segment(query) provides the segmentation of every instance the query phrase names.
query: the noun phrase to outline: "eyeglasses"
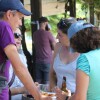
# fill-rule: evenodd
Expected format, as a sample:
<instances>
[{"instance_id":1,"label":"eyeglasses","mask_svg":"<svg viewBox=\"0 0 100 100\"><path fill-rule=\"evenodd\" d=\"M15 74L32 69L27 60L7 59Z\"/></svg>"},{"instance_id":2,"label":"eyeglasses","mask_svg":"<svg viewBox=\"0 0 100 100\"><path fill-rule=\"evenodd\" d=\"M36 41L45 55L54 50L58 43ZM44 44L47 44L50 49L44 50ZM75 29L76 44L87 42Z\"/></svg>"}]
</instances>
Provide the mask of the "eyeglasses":
<instances>
[{"instance_id":1,"label":"eyeglasses","mask_svg":"<svg viewBox=\"0 0 100 100\"><path fill-rule=\"evenodd\" d=\"M65 28L67 28L65 29L69 28L72 23L76 22L76 19L72 17L68 19L61 19L59 23L58 24L58 28L62 29Z\"/></svg>"},{"instance_id":2,"label":"eyeglasses","mask_svg":"<svg viewBox=\"0 0 100 100\"><path fill-rule=\"evenodd\" d=\"M60 27L64 27L65 26L66 27L67 26L64 19L61 19L59 23L58 24L59 29Z\"/></svg>"},{"instance_id":3,"label":"eyeglasses","mask_svg":"<svg viewBox=\"0 0 100 100\"><path fill-rule=\"evenodd\" d=\"M17 38L15 39L22 38L22 35L18 33L14 33L14 37Z\"/></svg>"},{"instance_id":4,"label":"eyeglasses","mask_svg":"<svg viewBox=\"0 0 100 100\"><path fill-rule=\"evenodd\" d=\"M65 19L61 19L59 23L58 24L58 28L63 29L64 28L68 28L70 25L68 22L67 23Z\"/></svg>"}]
</instances>

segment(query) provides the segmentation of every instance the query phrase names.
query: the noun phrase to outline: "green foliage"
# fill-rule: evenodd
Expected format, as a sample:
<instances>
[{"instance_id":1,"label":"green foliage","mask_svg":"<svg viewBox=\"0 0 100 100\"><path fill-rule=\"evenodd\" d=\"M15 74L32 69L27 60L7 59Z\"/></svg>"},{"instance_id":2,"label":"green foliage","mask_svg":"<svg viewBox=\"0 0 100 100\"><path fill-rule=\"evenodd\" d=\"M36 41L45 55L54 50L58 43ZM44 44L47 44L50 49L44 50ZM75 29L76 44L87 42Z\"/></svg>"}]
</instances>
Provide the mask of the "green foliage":
<instances>
[{"instance_id":1,"label":"green foliage","mask_svg":"<svg viewBox=\"0 0 100 100\"><path fill-rule=\"evenodd\" d=\"M24 19L24 24L26 29L26 33L28 34L25 35L31 36L31 19Z\"/></svg>"},{"instance_id":2,"label":"green foliage","mask_svg":"<svg viewBox=\"0 0 100 100\"><path fill-rule=\"evenodd\" d=\"M84 3L84 4L81 5L81 9L84 11L87 10L88 6L88 5Z\"/></svg>"},{"instance_id":3,"label":"green foliage","mask_svg":"<svg viewBox=\"0 0 100 100\"><path fill-rule=\"evenodd\" d=\"M76 2L81 3L81 0L76 0Z\"/></svg>"},{"instance_id":4,"label":"green foliage","mask_svg":"<svg viewBox=\"0 0 100 100\"><path fill-rule=\"evenodd\" d=\"M94 4L95 8L100 9L100 0L94 0Z\"/></svg>"},{"instance_id":5,"label":"green foliage","mask_svg":"<svg viewBox=\"0 0 100 100\"><path fill-rule=\"evenodd\" d=\"M49 16L47 17L49 21L49 23L51 26L51 30L52 34L56 37L57 33L57 24L61 18L64 18L64 14L57 14L59 15L55 15Z\"/></svg>"},{"instance_id":6,"label":"green foliage","mask_svg":"<svg viewBox=\"0 0 100 100\"><path fill-rule=\"evenodd\" d=\"M100 0L76 0L79 1L82 3L81 1L85 1L83 2L85 3L81 4L86 6L93 1L94 3L94 8L99 9L100 9Z\"/></svg>"}]
</instances>

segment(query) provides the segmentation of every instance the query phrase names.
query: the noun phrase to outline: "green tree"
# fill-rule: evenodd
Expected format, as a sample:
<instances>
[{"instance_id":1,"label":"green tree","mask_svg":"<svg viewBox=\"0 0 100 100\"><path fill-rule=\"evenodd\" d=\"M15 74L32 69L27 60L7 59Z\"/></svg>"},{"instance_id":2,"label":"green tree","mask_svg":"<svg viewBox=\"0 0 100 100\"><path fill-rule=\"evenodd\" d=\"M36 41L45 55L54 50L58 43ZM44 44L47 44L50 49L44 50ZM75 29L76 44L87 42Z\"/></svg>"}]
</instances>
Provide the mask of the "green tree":
<instances>
[{"instance_id":1,"label":"green tree","mask_svg":"<svg viewBox=\"0 0 100 100\"><path fill-rule=\"evenodd\" d=\"M96 25L99 26L100 22L99 23L100 17L100 0L77 0L82 3L83 8L84 9L85 9L90 5L91 6L94 5L94 12L96 16L97 17L97 21ZM92 13L93 13L93 11L90 9ZM83 1L84 2L82 2L82 1ZM92 2L92 5L91 4ZM84 8L84 7L85 7L86 8Z\"/></svg>"}]
</instances>

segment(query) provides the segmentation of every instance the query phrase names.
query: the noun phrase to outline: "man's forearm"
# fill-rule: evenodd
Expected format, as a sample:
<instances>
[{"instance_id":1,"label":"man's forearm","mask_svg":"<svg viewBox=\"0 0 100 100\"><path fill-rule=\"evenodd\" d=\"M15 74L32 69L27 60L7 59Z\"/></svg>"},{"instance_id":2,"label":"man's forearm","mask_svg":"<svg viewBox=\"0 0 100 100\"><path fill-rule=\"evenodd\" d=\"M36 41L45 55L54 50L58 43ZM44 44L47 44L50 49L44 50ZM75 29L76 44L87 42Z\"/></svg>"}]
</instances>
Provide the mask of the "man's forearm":
<instances>
[{"instance_id":1,"label":"man's forearm","mask_svg":"<svg viewBox=\"0 0 100 100\"><path fill-rule=\"evenodd\" d=\"M28 68L25 68L24 66L19 68L22 68L20 70L16 70L16 73L19 78L23 83L25 86L25 87L32 95L36 100L41 100L41 97L39 92L32 79L27 69ZM18 72L21 71L22 71L22 73ZM30 83L30 84L29 85L29 83Z\"/></svg>"},{"instance_id":2,"label":"man's forearm","mask_svg":"<svg viewBox=\"0 0 100 100\"><path fill-rule=\"evenodd\" d=\"M27 90L23 87L12 87L11 89L10 87L11 95L13 95L22 94L27 93Z\"/></svg>"},{"instance_id":3,"label":"man's forearm","mask_svg":"<svg viewBox=\"0 0 100 100\"><path fill-rule=\"evenodd\" d=\"M7 56L11 62L14 70L16 74L22 82L23 83L25 87L36 100L41 100L41 96L39 92L32 79L32 78L29 73L27 69L21 61L18 54L16 47L13 45L8 45L4 50Z\"/></svg>"}]
</instances>

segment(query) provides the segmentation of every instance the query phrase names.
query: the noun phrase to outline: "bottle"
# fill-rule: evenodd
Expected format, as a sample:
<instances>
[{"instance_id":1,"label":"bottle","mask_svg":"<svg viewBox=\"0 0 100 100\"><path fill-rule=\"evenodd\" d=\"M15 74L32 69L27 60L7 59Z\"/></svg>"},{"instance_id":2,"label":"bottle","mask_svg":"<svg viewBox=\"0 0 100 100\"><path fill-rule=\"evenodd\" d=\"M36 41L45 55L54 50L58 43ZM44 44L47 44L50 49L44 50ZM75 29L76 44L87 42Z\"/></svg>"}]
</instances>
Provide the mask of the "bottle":
<instances>
[{"instance_id":1,"label":"bottle","mask_svg":"<svg viewBox=\"0 0 100 100\"><path fill-rule=\"evenodd\" d=\"M67 88L66 83L66 78L67 77L63 76L62 85L61 90L67 93L68 93L68 90L65 88Z\"/></svg>"}]
</instances>

